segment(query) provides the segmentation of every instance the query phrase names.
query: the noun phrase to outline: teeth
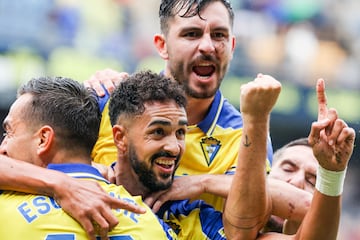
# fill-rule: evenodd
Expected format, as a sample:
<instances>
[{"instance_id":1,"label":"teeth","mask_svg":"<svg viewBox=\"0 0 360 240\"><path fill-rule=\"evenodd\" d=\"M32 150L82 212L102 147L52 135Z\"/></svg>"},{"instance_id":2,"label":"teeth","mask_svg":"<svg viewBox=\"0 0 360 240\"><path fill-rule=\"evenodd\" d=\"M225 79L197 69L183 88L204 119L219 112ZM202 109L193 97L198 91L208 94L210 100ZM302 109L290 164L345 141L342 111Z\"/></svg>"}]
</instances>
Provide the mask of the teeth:
<instances>
[{"instance_id":1,"label":"teeth","mask_svg":"<svg viewBox=\"0 0 360 240\"><path fill-rule=\"evenodd\" d=\"M164 165L172 165L175 163L173 162L175 161L171 160L158 159L156 162L156 163Z\"/></svg>"},{"instance_id":2,"label":"teeth","mask_svg":"<svg viewBox=\"0 0 360 240\"><path fill-rule=\"evenodd\" d=\"M209 63L199 63L198 66L211 66L213 64Z\"/></svg>"},{"instance_id":3,"label":"teeth","mask_svg":"<svg viewBox=\"0 0 360 240\"><path fill-rule=\"evenodd\" d=\"M203 79L207 79L211 76L202 76L198 75L199 78Z\"/></svg>"}]
</instances>

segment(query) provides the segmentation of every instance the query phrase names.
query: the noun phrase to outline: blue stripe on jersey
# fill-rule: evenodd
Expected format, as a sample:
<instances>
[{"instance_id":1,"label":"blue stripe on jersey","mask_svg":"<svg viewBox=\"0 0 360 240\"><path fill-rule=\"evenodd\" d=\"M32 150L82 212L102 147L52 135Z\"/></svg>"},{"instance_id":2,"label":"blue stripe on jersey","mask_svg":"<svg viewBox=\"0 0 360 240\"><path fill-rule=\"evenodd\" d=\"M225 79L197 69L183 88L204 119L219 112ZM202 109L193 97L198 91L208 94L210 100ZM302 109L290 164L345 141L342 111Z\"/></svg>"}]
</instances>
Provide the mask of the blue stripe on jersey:
<instances>
[{"instance_id":1,"label":"blue stripe on jersey","mask_svg":"<svg viewBox=\"0 0 360 240\"><path fill-rule=\"evenodd\" d=\"M227 99L223 96L219 89L216 93L213 103L211 105L210 110L204 120L197 125L207 136L211 136L216 126L218 126L224 129L230 128L233 129L241 129L243 126L243 122L241 114L233 105L229 103ZM267 157L270 163L270 167L272 165L273 153L272 143L269 135L268 139L267 150Z\"/></svg>"},{"instance_id":2,"label":"blue stripe on jersey","mask_svg":"<svg viewBox=\"0 0 360 240\"><path fill-rule=\"evenodd\" d=\"M161 225L163 229L166 234L167 239L169 240L173 240L177 239L176 232L175 234L174 230L161 219L157 216L158 221L159 219L160 225Z\"/></svg>"},{"instance_id":3,"label":"blue stripe on jersey","mask_svg":"<svg viewBox=\"0 0 360 240\"><path fill-rule=\"evenodd\" d=\"M224 98L219 89L216 94L213 102L207 115L204 120L200 122L197 126L205 133L210 136L216 125L217 125L223 128L228 128L237 129L242 128L243 124L242 117L239 111Z\"/></svg>"},{"instance_id":4,"label":"blue stripe on jersey","mask_svg":"<svg viewBox=\"0 0 360 240\"><path fill-rule=\"evenodd\" d=\"M97 97L98 105L99 103L100 112L102 113L107 103L110 98L110 94L109 93L103 85L102 86L105 92L105 95L102 97Z\"/></svg>"},{"instance_id":5,"label":"blue stripe on jersey","mask_svg":"<svg viewBox=\"0 0 360 240\"><path fill-rule=\"evenodd\" d=\"M101 174L98 170L90 165L84 164L77 164L68 163L64 164L50 164L48 165L48 169L57 170L55 171L60 171L69 175L76 178L87 178L94 179L98 181L102 181L106 183L109 183Z\"/></svg>"},{"instance_id":6,"label":"blue stripe on jersey","mask_svg":"<svg viewBox=\"0 0 360 240\"><path fill-rule=\"evenodd\" d=\"M205 234L208 239L226 239L223 233L222 213L215 210L212 206L207 204L201 200L195 200L191 202L188 200L179 200L177 201L170 201L166 202L156 214L166 222L166 221L171 214L177 218L181 215L186 217L190 215L190 213L194 211L198 211L203 234Z\"/></svg>"}]
</instances>

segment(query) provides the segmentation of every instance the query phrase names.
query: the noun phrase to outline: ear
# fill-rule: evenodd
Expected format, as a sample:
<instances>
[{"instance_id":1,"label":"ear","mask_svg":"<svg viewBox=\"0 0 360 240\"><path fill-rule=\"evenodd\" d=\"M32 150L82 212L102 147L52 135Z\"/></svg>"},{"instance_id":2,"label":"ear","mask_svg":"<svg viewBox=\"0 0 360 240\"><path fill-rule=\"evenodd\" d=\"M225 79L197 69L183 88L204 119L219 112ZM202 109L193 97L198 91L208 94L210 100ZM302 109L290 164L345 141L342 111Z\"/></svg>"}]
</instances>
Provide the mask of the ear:
<instances>
[{"instance_id":1,"label":"ear","mask_svg":"<svg viewBox=\"0 0 360 240\"><path fill-rule=\"evenodd\" d=\"M234 35L231 40L231 49L232 53L231 60L233 58L233 54L235 49L236 43L236 39Z\"/></svg>"},{"instance_id":2,"label":"ear","mask_svg":"<svg viewBox=\"0 0 360 240\"><path fill-rule=\"evenodd\" d=\"M113 133L113 136L114 142L116 146L120 152L125 152L127 147L127 141L126 130L125 126L121 125L114 125L112 129Z\"/></svg>"},{"instance_id":3,"label":"ear","mask_svg":"<svg viewBox=\"0 0 360 240\"><path fill-rule=\"evenodd\" d=\"M53 143L54 139L55 133L52 127L46 125L42 127L41 127L38 132L39 141L38 142L37 151L38 155L41 155L49 152Z\"/></svg>"},{"instance_id":4,"label":"ear","mask_svg":"<svg viewBox=\"0 0 360 240\"><path fill-rule=\"evenodd\" d=\"M156 34L153 39L155 47L156 47L159 54L161 58L165 59L163 60L168 60L168 57L167 46L165 38L163 34Z\"/></svg>"}]
</instances>

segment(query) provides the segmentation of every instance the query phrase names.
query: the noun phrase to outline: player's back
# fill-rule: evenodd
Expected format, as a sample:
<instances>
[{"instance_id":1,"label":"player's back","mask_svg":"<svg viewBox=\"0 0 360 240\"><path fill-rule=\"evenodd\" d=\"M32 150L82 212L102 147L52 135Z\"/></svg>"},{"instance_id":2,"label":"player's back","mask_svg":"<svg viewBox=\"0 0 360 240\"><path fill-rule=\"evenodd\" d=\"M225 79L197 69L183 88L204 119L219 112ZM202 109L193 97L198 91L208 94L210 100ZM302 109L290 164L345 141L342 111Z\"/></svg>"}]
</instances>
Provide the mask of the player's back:
<instances>
[{"instance_id":1,"label":"player's back","mask_svg":"<svg viewBox=\"0 0 360 240\"><path fill-rule=\"evenodd\" d=\"M2 191L0 194L0 239L7 239L11 240L18 239L71 240L82 240L88 239L86 233L78 222L63 211L53 198L45 196L22 193L10 191ZM113 196L136 204L148 209L145 214L136 214L122 209L114 210L114 214L118 217L119 223L109 234L110 239L168 239L164 230L158 219L152 212L143 202L140 197L133 197L121 186L117 186L113 184L109 184L104 181L98 181L101 186ZM86 177L99 179L99 176L92 176L91 174Z\"/></svg>"}]
</instances>

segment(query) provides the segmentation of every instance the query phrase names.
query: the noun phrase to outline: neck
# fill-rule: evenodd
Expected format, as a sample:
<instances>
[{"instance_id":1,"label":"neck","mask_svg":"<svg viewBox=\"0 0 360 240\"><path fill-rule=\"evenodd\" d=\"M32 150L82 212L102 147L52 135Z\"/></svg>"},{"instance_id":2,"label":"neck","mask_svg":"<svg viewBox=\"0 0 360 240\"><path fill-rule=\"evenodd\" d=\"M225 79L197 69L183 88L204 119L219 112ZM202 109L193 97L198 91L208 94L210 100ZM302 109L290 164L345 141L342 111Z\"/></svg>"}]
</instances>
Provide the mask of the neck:
<instances>
[{"instance_id":1,"label":"neck","mask_svg":"<svg viewBox=\"0 0 360 240\"><path fill-rule=\"evenodd\" d=\"M214 99L214 97L206 99L197 99L195 98L187 97L188 101L186 109L189 125L193 125L197 124L203 120L205 118Z\"/></svg>"},{"instance_id":2,"label":"neck","mask_svg":"<svg viewBox=\"0 0 360 240\"><path fill-rule=\"evenodd\" d=\"M122 185L130 194L134 196L138 196L139 195L143 197L143 199L148 196L149 192L150 193L148 189L142 185L136 173L132 170L130 165L128 162L124 161L117 161L116 165L114 166L115 180L115 184L118 185Z\"/></svg>"},{"instance_id":3,"label":"neck","mask_svg":"<svg viewBox=\"0 0 360 240\"><path fill-rule=\"evenodd\" d=\"M71 163L78 163L91 165L91 157L86 154L77 153L71 152L64 150L58 150L51 153L44 157L47 159L48 159L47 164L54 163L52 164Z\"/></svg>"},{"instance_id":4,"label":"neck","mask_svg":"<svg viewBox=\"0 0 360 240\"><path fill-rule=\"evenodd\" d=\"M189 96L187 96L187 105L186 110L187 114L188 122L189 125L193 125L197 124L202 121L205 117L209 110L210 106L214 99L214 96L210 98L204 99L193 98ZM164 74L169 77L169 76L173 79L174 79L172 76L170 71L168 65L166 65Z\"/></svg>"}]
</instances>

